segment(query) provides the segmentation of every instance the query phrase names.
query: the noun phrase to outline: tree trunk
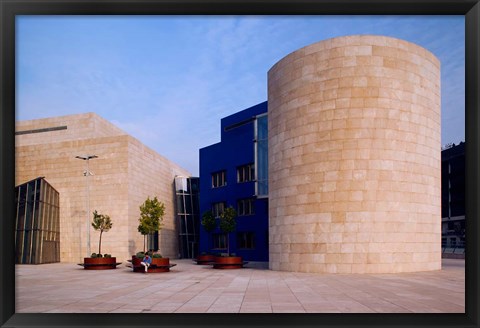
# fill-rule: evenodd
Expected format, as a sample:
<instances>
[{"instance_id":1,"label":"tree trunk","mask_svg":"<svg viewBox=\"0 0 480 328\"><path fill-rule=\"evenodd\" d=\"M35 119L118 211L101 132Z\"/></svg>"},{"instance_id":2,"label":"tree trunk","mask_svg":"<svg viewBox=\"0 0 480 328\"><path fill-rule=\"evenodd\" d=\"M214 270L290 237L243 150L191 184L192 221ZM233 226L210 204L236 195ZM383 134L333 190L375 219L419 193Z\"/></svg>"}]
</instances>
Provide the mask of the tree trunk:
<instances>
[{"instance_id":1,"label":"tree trunk","mask_svg":"<svg viewBox=\"0 0 480 328\"><path fill-rule=\"evenodd\" d=\"M230 256L229 245L229 233L227 233L227 256Z\"/></svg>"},{"instance_id":2,"label":"tree trunk","mask_svg":"<svg viewBox=\"0 0 480 328\"><path fill-rule=\"evenodd\" d=\"M143 251L145 254L146 248L146 235L144 235L144 246Z\"/></svg>"},{"instance_id":3,"label":"tree trunk","mask_svg":"<svg viewBox=\"0 0 480 328\"><path fill-rule=\"evenodd\" d=\"M98 254L101 254L101 240L103 231L102 229L100 233L99 246L99 250Z\"/></svg>"}]
</instances>

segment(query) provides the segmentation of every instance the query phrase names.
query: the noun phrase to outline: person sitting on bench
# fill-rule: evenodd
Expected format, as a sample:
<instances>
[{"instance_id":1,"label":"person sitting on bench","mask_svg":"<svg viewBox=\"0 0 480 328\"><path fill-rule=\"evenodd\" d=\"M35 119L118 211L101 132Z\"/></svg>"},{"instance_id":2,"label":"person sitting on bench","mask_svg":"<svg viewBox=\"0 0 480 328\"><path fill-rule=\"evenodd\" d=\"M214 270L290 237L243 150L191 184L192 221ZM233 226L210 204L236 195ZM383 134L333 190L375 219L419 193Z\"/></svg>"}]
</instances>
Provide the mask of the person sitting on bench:
<instances>
[{"instance_id":1,"label":"person sitting on bench","mask_svg":"<svg viewBox=\"0 0 480 328\"><path fill-rule=\"evenodd\" d=\"M148 268L150 265L152 261L152 260L148 253L146 253L141 263L145 268L145 272L147 272Z\"/></svg>"}]
</instances>

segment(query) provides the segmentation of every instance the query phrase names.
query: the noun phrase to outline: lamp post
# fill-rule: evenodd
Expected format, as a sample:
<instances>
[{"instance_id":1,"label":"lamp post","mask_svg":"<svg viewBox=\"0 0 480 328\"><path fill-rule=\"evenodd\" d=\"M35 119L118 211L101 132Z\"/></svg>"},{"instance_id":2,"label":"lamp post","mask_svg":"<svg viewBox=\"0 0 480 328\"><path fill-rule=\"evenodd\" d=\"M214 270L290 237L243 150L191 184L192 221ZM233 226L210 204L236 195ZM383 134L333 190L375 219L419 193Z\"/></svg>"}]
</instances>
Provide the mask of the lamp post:
<instances>
[{"instance_id":1,"label":"lamp post","mask_svg":"<svg viewBox=\"0 0 480 328\"><path fill-rule=\"evenodd\" d=\"M86 218L87 216L87 257L90 257L91 253L90 252L90 219L89 212L90 214L89 201L89 189L88 176L93 174L89 171L89 160L95 158L99 157L95 155L86 155L84 156L77 156L74 158L80 159L86 161L86 170L84 171L84 175L86 178L86 191L87 199L86 203L87 211Z\"/></svg>"}]
</instances>

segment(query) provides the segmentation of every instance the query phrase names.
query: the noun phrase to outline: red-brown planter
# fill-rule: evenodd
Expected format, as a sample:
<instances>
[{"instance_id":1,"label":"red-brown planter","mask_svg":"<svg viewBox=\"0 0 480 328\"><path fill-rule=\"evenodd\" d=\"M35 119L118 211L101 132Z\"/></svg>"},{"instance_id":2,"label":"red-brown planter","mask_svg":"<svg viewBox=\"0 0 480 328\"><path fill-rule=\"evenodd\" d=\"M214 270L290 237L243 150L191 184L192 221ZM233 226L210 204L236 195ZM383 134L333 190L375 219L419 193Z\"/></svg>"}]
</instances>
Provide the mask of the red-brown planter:
<instances>
[{"instance_id":1,"label":"red-brown planter","mask_svg":"<svg viewBox=\"0 0 480 328\"><path fill-rule=\"evenodd\" d=\"M207 265L212 264L215 260L215 256L213 255L198 255L196 259L197 264L200 265Z\"/></svg>"},{"instance_id":2,"label":"red-brown planter","mask_svg":"<svg viewBox=\"0 0 480 328\"><path fill-rule=\"evenodd\" d=\"M243 261L242 257L238 256L231 256L227 257L215 257L213 265L213 268L218 269L239 269L243 267Z\"/></svg>"},{"instance_id":3,"label":"red-brown planter","mask_svg":"<svg viewBox=\"0 0 480 328\"><path fill-rule=\"evenodd\" d=\"M170 267L174 265L170 264L169 258L152 258L152 261L150 266L148 269L148 273L165 272L166 272L170 271ZM144 266L142 265L141 264L143 257L142 259L135 257L137 256L132 256L132 263L133 271L136 272L145 272Z\"/></svg>"},{"instance_id":4,"label":"red-brown planter","mask_svg":"<svg viewBox=\"0 0 480 328\"><path fill-rule=\"evenodd\" d=\"M83 262L84 269L89 270L101 270L116 269L116 266L120 263L116 263L116 257L104 258L105 257L99 258L86 258L88 257L84 258L84 264Z\"/></svg>"}]
</instances>

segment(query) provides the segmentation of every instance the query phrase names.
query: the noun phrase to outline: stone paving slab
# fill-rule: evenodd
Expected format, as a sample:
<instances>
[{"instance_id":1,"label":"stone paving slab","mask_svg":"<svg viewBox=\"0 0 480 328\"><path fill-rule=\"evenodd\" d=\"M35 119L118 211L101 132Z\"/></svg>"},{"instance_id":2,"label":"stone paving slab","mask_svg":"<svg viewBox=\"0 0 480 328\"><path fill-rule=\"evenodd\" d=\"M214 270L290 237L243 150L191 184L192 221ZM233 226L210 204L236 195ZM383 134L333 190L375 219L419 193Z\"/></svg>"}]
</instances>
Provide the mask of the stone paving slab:
<instances>
[{"instance_id":1,"label":"stone paving slab","mask_svg":"<svg viewBox=\"0 0 480 328\"><path fill-rule=\"evenodd\" d=\"M133 273L131 269L122 265L114 270L85 270L73 264L16 265L16 313L232 313L461 313L465 313L465 260L443 259L441 271L389 274L315 274L273 271L259 268L245 268L237 270L216 270L208 266L195 265L191 260L172 260L177 266L165 273Z\"/></svg>"}]
</instances>

